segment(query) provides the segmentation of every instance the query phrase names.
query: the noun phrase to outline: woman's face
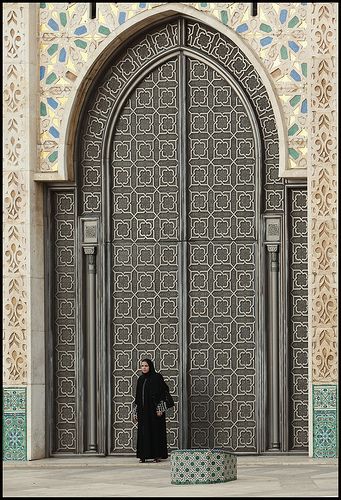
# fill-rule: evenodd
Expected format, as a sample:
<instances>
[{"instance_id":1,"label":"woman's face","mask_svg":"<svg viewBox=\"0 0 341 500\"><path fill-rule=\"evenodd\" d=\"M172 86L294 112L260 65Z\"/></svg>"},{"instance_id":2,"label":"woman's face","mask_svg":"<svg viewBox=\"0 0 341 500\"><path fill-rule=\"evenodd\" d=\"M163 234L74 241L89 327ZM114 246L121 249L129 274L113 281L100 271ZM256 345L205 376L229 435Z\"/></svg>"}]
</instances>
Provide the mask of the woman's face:
<instances>
[{"instance_id":1,"label":"woman's face","mask_svg":"<svg viewBox=\"0 0 341 500\"><path fill-rule=\"evenodd\" d=\"M149 372L150 368L147 362L143 361L141 364L141 370L143 374L145 374Z\"/></svg>"}]
</instances>

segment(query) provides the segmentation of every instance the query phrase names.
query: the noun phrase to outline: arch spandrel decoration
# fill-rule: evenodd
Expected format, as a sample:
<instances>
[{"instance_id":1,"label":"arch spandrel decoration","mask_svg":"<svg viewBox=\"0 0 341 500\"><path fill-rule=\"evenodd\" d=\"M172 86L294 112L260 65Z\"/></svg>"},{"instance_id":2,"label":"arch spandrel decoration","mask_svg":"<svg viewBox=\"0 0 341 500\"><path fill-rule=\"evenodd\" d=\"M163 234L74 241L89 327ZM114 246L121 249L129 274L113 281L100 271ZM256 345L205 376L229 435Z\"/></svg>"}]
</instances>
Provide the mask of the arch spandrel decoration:
<instances>
[{"instance_id":1,"label":"arch spandrel decoration","mask_svg":"<svg viewBox=\"0 0 341 500\"><path fill-rule=\"evenodd\" d=\"M49 179L40 174L36 174L36 180L73 180L75 174L73 157L79 111L84 105L84 99L88 91L90 83L115 52L129 40L133 38L139 31L144 29L146 25L151 25L163 19L170 20L177 15L183 15L197 20L206 26L207 14L196 10L187 5L175 4L167 4L154 7L151 11L144 12L135 16L123 25L115 29L112 33L97 49L89 60L84 66L72 88L70 95L67 101L64 114L65 118L61 127L58 157L63 159L57 175L55 172ZM233 42L248 58L256 69L268 93L275 116L278 134L280 139L279 144L280 149L279 164L279 175L292 176L287 166L288 161L287 138L287 133L284 114L274 85L269 74L256 54L243 39L233 30L210 17L210 25L225 37Z\"/></svg>"}]
</instances>

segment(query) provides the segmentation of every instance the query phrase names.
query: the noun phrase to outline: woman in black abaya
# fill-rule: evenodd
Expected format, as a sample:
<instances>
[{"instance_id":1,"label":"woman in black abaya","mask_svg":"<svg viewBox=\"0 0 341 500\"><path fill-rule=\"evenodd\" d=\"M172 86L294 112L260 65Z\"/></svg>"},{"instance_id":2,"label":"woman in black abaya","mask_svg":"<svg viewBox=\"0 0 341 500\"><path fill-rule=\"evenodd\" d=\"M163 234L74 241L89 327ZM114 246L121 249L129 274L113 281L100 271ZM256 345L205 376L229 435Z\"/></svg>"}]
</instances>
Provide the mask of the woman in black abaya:
<instances>
[{"instance_id":1,"label":"woman in black abaya","mask_svg":"<svg viewBox=\"0 0 341 500\"><path fill-rule=\"evenodd\" d=\"M168 457L167 448L166 425L165 415L166 405L164 399L165 387L167 387L161 374L156 372L153 363L150 359L144 359L141 363L141 369L142 373L138 380L136 390L136 397L133 405L134 419L138 421L137 440L137 451L136 455L142 463L147 459L152 459L157 462Z\"/></svg>"}]
</instances>

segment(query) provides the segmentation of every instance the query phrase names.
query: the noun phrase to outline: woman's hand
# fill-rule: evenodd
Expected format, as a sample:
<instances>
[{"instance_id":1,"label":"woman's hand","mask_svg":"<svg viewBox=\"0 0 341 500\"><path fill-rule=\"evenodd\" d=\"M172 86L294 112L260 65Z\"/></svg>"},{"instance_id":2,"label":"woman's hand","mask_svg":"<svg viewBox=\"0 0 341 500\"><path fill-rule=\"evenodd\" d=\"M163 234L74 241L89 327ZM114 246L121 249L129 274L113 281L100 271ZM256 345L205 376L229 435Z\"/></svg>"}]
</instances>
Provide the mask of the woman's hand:
<instances>
[{"instance_id":1,"label":"woman's hand","mask_svg":"<svg viewBox=\"0 0 341 500\"><path fill-rule=\"evenodd\" d=\"M162 411L157 411L156 413L158 417L162 416L163 411L162 413Z\"/></svg>"}]
</instances>

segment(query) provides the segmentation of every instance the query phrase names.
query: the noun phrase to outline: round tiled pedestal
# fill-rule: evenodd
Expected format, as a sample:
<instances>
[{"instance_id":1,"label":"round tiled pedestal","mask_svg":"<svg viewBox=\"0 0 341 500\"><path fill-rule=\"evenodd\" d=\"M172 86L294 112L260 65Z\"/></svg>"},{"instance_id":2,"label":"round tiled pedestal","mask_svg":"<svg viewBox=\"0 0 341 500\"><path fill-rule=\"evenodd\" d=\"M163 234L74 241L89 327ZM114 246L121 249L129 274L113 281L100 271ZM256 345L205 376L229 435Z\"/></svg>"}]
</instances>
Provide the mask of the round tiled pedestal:
<instances>
[{"instance_id":1,"label":"round tiled pedestal","mask_svg":"<svg viewBox=\"0 0 341 500\"><path fill-rule=\"evenodd\" d=\"M218 449L184 449L171 452L171 484L183 484L214 483L225 482L237 479L237 456Z\"/></svg>"}]
</instances>

